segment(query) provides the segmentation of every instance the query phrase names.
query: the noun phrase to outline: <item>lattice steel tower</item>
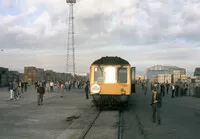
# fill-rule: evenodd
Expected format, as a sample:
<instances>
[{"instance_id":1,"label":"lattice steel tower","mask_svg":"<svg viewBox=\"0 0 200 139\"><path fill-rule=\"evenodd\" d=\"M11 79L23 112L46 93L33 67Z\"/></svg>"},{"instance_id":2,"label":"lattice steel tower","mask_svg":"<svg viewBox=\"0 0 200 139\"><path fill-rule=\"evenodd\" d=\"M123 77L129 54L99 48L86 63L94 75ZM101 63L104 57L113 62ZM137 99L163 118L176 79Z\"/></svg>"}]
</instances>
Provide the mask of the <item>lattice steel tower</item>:
<instances>
[{"instance_id":1,"label":"lattice steel tower","mask_svg":"<svg viewBox=\"0 0 200 139\"><path fill-rule=\"evenodd\" d=\"M76 0L66 0L67 4L69 4L69 13L68 28L68 36L67 51L67 63L66 67L67 73L73 73L73 76L75 76L75 55L74 40L74 22L73 7L76 2Z\"/></svg>"}]
</instances>

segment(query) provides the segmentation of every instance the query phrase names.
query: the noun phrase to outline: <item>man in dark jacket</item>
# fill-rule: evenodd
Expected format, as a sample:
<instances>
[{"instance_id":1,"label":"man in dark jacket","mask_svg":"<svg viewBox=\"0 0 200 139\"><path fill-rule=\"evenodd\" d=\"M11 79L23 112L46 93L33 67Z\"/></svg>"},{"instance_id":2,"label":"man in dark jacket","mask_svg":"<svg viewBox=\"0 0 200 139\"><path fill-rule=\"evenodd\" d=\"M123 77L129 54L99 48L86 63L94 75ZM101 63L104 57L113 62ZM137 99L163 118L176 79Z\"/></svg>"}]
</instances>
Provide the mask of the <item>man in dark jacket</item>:
<instances>
[{"instance_id":1,"label":"man in dark jacket","mask_svg":"<svg viewBox=\"0 0 200 139\"><path fill-rule=\"evenodd\" d=\"M28 91L27 90L27 84L29 83L25 82L24 83L24 92Z\"/></svg>"},{"instance_id":2,"label":"man in dark jacket","mask_svg":"<svg viewBox=\"0 0 200 139\"><path fill-rule=\"evenodd\" d=\"M153 91L151 105L152 105L153 113L153 117L152 115L153 121L154 124L156 122L156 118L157 116L158 124L161 124L161 120L160 111L162 104L162 98L161 94L157 92L155 88L151 91Z\"/></svg>"},{"instance_id":3,"label":"man in dark jacket","mask_svg":"<svg viewBox=\"0 0 200 139\"><path fill-rule=\"evenodd\" d=\"M89 91L89 81L86 82L85 91L86 95L86 99L89 99L89 95L88 97Z\"/></svg>"},{"instance_id":4,"label":"man in dark jacket","mask_svg":"<svg viewBox=\"0 0 200 139\"><path fill-rule=\"evenodd\" d=\"M167 80L166 86L166 90L167 94L168 94L170 86L170 85Z\"/></svg>"},{"instance_id":5,"label":"man in dark jacket","mask_svg":"<svg viewBox=\"0 0 200 139\"><path fill-rule=\"evenodd\" d=\"M165 96L165 87L163 82L160 87L160 91L163 97Z\"/></svg>"},{"instance_id":6,"label":"man in dark jacket","mask_svg":"<svg viewBox=\"0 0 200 139\"><path fill-rule=\"evenodd\" d=\"M43 105L43 96L45 92L45 88L43 86L41 82L40 85L37 89L38 99L38 105Z\"/></svg>"},{"instance_id":7,"label":"man in dark jacket","mask_svg":"<svg viewBox=\"0 0 200 139\"><path fill-rule=\"evenodd\" d=\"M180 87L178 83L176 83L175 86L175 96L178 97L179 97L179 91Z\"/></svg>"}]
</instances>

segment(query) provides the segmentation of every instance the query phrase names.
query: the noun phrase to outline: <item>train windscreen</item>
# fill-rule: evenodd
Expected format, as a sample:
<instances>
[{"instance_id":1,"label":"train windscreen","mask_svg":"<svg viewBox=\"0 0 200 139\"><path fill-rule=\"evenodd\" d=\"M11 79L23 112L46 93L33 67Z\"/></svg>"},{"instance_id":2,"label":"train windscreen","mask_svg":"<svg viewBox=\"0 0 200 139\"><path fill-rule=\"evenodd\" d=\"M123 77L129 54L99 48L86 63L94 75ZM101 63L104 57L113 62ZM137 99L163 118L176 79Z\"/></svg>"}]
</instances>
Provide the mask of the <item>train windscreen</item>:
<instances>
[{"instance_id":1,"label":"train windscreen","mask_svg":"<svg viewBox=\"0 0 200 139\"><path fill-rule=\"evenodd\" d=\"M102 67L95 67L94 70L94 82L103 82L103 76L104 68Z\"/></svg>"},{"instance_id":2,"label":"train windscreen","mask_svg":"<svg viewBox=\"0 0 200 139\"><path fill-rule=\"evenodd\" d=\"M118 71L118 83L127 83L127 68L119 68Z\"/></svg>"},{"instance_id":3,"label":"train windscreen","mask_svg":"<svg viewBox=\"0 0 200 139\"><path fill-rule=\"evenodd\" d=\"M106 67L105 70L105 83L115 83L116 81L116 68L114 67Z\"/></svg>"}]
</instances>

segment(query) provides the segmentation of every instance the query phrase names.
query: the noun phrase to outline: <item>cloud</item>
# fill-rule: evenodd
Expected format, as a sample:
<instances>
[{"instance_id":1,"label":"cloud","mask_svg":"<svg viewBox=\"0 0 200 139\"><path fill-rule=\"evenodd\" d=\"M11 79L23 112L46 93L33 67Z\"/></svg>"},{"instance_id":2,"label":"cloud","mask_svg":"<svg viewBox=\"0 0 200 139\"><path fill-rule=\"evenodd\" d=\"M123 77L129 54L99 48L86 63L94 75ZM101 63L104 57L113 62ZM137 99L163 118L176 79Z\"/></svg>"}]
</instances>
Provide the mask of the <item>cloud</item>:
<instances>
[{"instance_id":1,"label":"cloud","mask_svg":"<svg viewBox=\"0 0 200 139\"><path fill-rule=\"evenodd\" d=\"M181 66L187 68L191 73L198 64L200 41L200 33L199 29L200 25L200 11L199 13L200 3L198 0L171 0L167 1L163 0L124 0L123 3L119 0L78 0L74 7L74 17L76 65L77 71L82 72L88 71L90 64L97 58L108 55L120 56L130 61L132 65L136 66L138 70L145 71L147 67L157 64L163 64ZM11 1L4 1L4 11L0 15L1 20L0 27L0 41L1 43L0 48L7 50L1 56L3 65L8 66L8 63L20 68L28 64L36 65L39 67L48 67L57 71L65 71L66 67L67 40L69 7L64 0L51 0L17 1L14 3L8 3ZM11 11L10 7L14 7ZM26 59L22 59L26 56Z\"/></svg>"}]
</instances>

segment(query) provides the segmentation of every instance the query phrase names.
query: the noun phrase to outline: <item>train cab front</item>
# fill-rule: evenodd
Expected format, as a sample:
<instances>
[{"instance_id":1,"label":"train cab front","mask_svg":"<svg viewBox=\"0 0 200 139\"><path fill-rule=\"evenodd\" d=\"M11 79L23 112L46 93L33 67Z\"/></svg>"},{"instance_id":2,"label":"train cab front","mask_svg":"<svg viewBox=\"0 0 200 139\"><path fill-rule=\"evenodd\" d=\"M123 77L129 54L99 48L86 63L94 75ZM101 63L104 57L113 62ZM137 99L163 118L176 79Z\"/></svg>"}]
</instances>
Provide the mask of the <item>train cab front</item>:
<instances>
[{"instance_id":1,"label":"train cab front","mask_svg":"<svg viewBox=\"0 0 200 139\"><path fill-rule=\"evenodd\" d=\"M90 93L93 98L94 103L98 106L103 104L105 108L105 106L114 107L119 104L123 104L127 103L130 95L130 90L128 85L110 84L98 84L96 83L92 85L90 89Z\"/></svg>"}]
</instances>

